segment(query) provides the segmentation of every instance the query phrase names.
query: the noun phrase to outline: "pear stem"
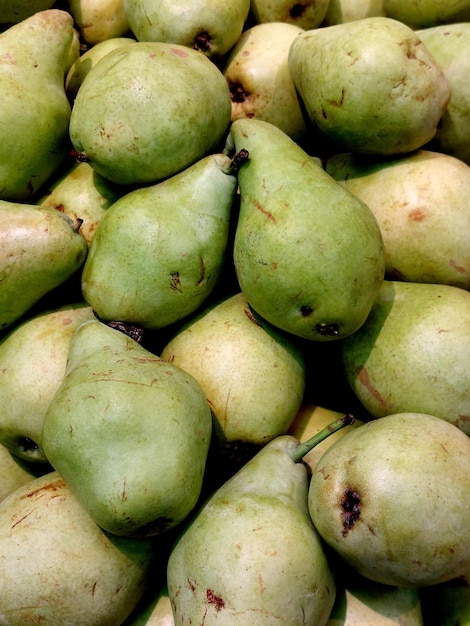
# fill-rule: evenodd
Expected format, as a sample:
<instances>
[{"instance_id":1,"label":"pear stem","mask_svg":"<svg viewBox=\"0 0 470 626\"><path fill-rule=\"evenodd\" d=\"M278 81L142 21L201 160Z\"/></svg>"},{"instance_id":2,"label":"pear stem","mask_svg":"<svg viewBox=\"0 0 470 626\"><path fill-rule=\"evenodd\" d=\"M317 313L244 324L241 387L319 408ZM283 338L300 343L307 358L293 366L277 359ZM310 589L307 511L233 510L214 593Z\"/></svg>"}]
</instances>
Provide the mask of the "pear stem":
<instances>
[{"instance_id":1,"label":"pear stem","mask_svg":"<svg viewBox=\"0 0 470 626\"><path fill-rule=\"evenodd\" d=\"M247 150L242 149L236 153L231 159L227 167L223 170L225 174L236 176L240 168L249 158L249 154Z\"/></svg>"},{"instance_id":2,"label":"pear stem","mask_svg":"<svg viewBox=\"0 0 470 626\"><path fill-rule=\"evenodd\" d=\"M343 417L336 420L331 423L305 442L299 444L294 450L292 454L292 458L296 463L301 462L304 456L318 444L325 440L330 435L346 426L353 424L355 420L354 416L352 414L348 414Z\"/></svg>"}]
</instances>

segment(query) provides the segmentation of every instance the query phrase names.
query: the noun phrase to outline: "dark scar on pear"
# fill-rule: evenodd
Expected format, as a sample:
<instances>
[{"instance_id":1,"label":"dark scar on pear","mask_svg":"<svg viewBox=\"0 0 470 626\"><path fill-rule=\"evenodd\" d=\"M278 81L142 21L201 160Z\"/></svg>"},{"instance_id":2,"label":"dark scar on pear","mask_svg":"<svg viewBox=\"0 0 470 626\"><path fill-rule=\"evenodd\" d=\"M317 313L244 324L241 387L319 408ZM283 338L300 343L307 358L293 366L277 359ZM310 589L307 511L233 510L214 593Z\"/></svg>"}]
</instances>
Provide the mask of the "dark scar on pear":
<instances>
[{"instance_id":1,"label":"dark scar on pear","mask_svg":"<svg viewBox=\"0 0 470 626\"><path fill-rule=\"evenodd\" d=\"M342 533L344 537L352 528L360 516L360 507L361 499L358 493L348 488L345 489L343 498L341 502L341 506L343 514L343 529Z\"/></svg>"}]
</instances>

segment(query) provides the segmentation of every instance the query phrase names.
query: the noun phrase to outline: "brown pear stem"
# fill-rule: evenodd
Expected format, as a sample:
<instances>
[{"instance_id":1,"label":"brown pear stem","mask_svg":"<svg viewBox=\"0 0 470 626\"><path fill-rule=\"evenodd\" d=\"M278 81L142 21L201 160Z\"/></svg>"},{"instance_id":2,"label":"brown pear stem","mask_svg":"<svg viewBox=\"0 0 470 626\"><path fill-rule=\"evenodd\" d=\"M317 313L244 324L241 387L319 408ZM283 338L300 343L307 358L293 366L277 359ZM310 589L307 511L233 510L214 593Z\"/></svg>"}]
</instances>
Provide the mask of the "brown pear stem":
<instances>
[{"instance_id":1,"label":"brown pear stem","mask_svg":"<svg viewBox=\"0 0 470 626\"><path fill-rule=\"evenodd\" d=\"M236 176L240 168L249 158L249 154L247 150L241 149L232 157L228 166L224 169L224 173L229 175Z\"/></svg>"},{"instance_id":2,"label":"brown pear stem","mask_svg":"<svg viewBox=\"0 0 470 626\"><path fill-rule=\"evenodd\" d=\"M353 424L355 420L354 416L352 414L348 414L343 417L336 420L331 423L305 442L299 444L294 450L291 456L295 463L301 462L304 456L318 444L325 440L330 435L346 426Z\"/></svg>"}]
</instances>

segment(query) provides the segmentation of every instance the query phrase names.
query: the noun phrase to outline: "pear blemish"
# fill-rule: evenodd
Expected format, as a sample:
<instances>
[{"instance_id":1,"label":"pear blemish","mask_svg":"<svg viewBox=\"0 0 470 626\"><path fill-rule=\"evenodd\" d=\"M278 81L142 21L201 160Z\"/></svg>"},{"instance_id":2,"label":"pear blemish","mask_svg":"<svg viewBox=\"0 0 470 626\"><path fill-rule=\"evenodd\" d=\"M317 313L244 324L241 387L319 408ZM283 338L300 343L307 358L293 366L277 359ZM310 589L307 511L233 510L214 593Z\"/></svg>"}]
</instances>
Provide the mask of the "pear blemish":
<instances>
[{"instance_id":1,"label":"pear blemish","mask_svg":"<svg viewBox=\"0 0 470 626\"><path fill-rule=\"evenodd\" d=\"M346 536L360 517L360 507L361 499L358 493L346 487L341 502L341 506L343 517L343 536Z\"/></svg>"}]
</instances>

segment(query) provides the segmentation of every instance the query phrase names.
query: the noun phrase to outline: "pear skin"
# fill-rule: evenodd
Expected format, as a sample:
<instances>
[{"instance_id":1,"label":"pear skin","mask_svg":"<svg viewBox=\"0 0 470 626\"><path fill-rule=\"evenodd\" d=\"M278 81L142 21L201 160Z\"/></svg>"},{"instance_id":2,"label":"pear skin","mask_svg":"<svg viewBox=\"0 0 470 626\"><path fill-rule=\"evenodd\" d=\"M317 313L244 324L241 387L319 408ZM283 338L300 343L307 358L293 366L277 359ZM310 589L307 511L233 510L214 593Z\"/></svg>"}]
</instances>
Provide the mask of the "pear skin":
<instances>
[{"instance_id":1,"label":"pear skin","mask_svg":"<svg viewBox=\"0 0 470 626\"><path fill-rule=\"evenodd\" d=\"M342 436L321 457L313 472L309 486L309 509L312 520L321 537L343 561L362 576L382 584L416 589L445 582L466 573L470 564L470 521L465 503L470 501L470 438L457 427L433 415L408 412L392 414L368 422Z\"/></svg>"},{"instance_id":2,"label":"pear skin","mask_svg":"<svg viewBox=\"0 0 470 626\"><path fill-rule=\"evenodd\" d=\"M295 140L300 140L306 131L307 119L298 97L290 72L287 60L291 42L304 30L294 25L283 22L270 22L255 25L245 30L225 60L222 70L229 85L232 99L232 121L246 116L264 120L277 126Z\"/></svg>"},{"instance_id":3,"label":"pear skin","mask_svg":"<svg viewBox=\"0 0 470 626\"><path fill-rule=\"evenodd\" d=\"M224 138L230 122L231 108L230 92L222 72L208 57L186 46L161 42L138 41L131 45L123 46L111 51L92 67L84 79L76 96L70 119L69 134L74 149L91 163L95 170L107 179L119 184L140 186L155 183L176 174L208 154L212 153Z\"/></svg>"},{"instance_id":4,"label":"pear skin","mask_svg":"<svg viewBox=\"0 0 470 626\"><path fill-rule=\"evenodd\" d=\"M470 87L467 78L470 71L470 20L453 24L443 24L418 30L417 34L439 64L442 69L451 88L451 97L448 105L441 119L436 133L429 146L433 150L452 155L470 165L470 108L468 104L470 97Z\"/></svg>"},{"instance_id":5,"label":"pear skin","mask_svg":"<svg viewBox=\"0 0 470 626\"><path fill-rule=\"evenodd\" d=\"M163 348L160 354L162 358L181 367L195 377L202 386L210 404L214 419L214 435L220 446L250 444L257 447L265 444L276 436L285 434L296 414L302 400L305 388L305 365L302 352L292 339L260 321L253 315L243 293L237 293L212 306L187 323Z\"/></svg>"},{"instance_id":6,"label":"pear skin","mask_svg":"<svg viewBox=\"0 0 470 626\"><path fill-rule=\"evenodd\" d=\"M250 8L250 0L233 0L224 4L217 0L160 0L156 2L149 0L124 0L124 6L127 18L132 32L139 41L156 41L174 43L187 46L201 52L209 58L215 61L220 59L235 45L242 33Z\"/></svg>"},{"instance_id":7,"label":"pear skin","mask_svg":"<svg viewBox=\"0 0 470 626\"><path fill-rule=\"evenodd\" d=\"M466 22L470 21L470 2L465 0L455 3L443 3L438 0L421 0L411 3L403 2L400 0L383 0L384 10L389 17L404 23L414 29L419 29L461 22Z\"/></svg>"},{"instance_id":8,"label":"pear skin","mask_svg":"<svg viewBox=\"0 0 470 626\"><path fill-rule=\"evenodd\" d=\"M384 277L384 253L382 237L377 222L370 209L323 170L320 164L279 128L265 121L245 118L234 121L230 130L236 150L247 149L250 158L239 169L240 209L235 235L233 253L234 264L241 290L254 310L271 324L285 331L308 340L329 341L343 338L356 331L365 321Z\"/></svg>"},{"instance_id":9,"label":"pear skin","mask_svg":"<svg viewBox=\"0 0 470 626\"><path fill-rule=\"evenodd\" d=\"M3 622L12 626L32 626L39 623L56 624L94 624L102 626L115 626L122 623L136 606L142 596L150 570L157 553L153 542L141 539L135 540L111 536L100 529L78 501L64 479L56 472L52 471L18 488L0 503L0 612Z\"/></svg>"},{"instance_id":10,"label":"pear skin","mask_svg":"<svg viewBox=\"0 0 470 626\"><path fill-rule=\"evenodd\" d=\"M0 331L8 328L22 317L35 304L45 295L64 282L80 269L85 260L88 250L87 242L80 232L81 220L74 221L69 217L51 208L0 200Z\"/></svg>"},{"instance_id":11,"label":"pear skin","mask_svg":"<svg viewBox=\"0 0 470 626\"><path fill-rule=\"evenodd\" d=\"M128 190L112 183L94 171L90 164L86 162L80 162L74 164L59 177L51 180L43 195L37 200L37 204L55 209L67 215L73 220L82 219L83 221L80 231L89 247L99 223L111 205L124 194L128 192Z\"/></svg>"},{"instance_id":12,"label":"pear skin","mask_svg":"<svg viewBox=\"0 0 470 626\"><path fill-rule=\"evenodd\" d=\"M84 42L91 47L110 38L121 37L128 34L129 30L129 25L124 6L123 0L67 0L68 9L71 14Z\"/></svg>"},{"instance_id":13,"label":"pear skin","mask_svg":"<svg viewBox=\"0 0 470 626\"><path fill-rule=\"evenodd\" d=\"M389 278L411 282L440 283L470 289L470 253L467 234L470 229L470 207L467 201L470 191L470 165L448 154L422 149L397 158L365 160L351 153L339 154L330 157L325 164L326 171L367 204L376 217L384 240L386 267L386 273Z\"/></svg>"},{"instance_id":14,"label":"pear skin","mask_svg":"<svg viewBox=\"0 0 470 626\"><path fill-rule=\"evenodd\" d=\"M84 303L78 303L55 310L51 310L28 319L13 328L3 339L0 344L0 392L3 402L3 408L0 418L0 442L16 455L30 462L47 463L41 444L41 434L44 416L54 395L62 381L65 372L68 350L72 334L82 322L95 319L91 308Z\"/></svg>"},{"instance_id":15,"label":"pear skin","mask_svg":"<svg viewBox=\"0 0 470 626\"><path fill-rule=\"evenodd\" d=\"M176 626L191 623L220 624L226 626L245 626L254 622L259 626L272 626L275 622L298 626L309 624L325 626L335 598L335 583L323 547L306 511L307 468L301 463L295 463L290 454L299 442L286 434L271 441L215 492L197 512L191 523L182 532L169 556L167 571L167 583Z\"/></svg>"},{"instance_id":16,"label":"pear skin","mask_svg":"<svg viewBox=\"0 0 470 626\"><path fill-rule=\"evenodd\" d=\"M222 154L214 154L203 158L182 172L160 183L134 190L122 196L107 211L96 231L82 273L82 289L84 297L103 321L124 321L149 329L163 328L193 313L213 291L224 266L228 248L232 209L238 180L231 170L231 159Z\"/></svg>"},{"instance_id":17,"label":"pear skin","mask_svg":"<svg viewBox=\"0 0 470 626\"><path fill-rule=\"evenodd\" d=\"M199 498L212 429L211 411L201 387L192 376L150 352L129 336L97 320L82 323L72 336L65 375L45 415L42 432L42 443L46 457L54 468L62 475L95 522L105 530L116 535L145 537L159 534L177 525L190 513Z\"/></svg>"},{"instance_id":18,"label":"pear skin","mask_svg":"<svg viewBox=\"0 0 470 626\"><path fill-rule=\"evenodd\" d=\"M306 2L298 2L294 0L251 0L251 15L255 23L288 22L304 29L313 29L318 27L324 20L329 3L329 0L318 0Z\"/></svg>"},{"instance_id":19,"label":"pear skin","mask_svg":"<svg viewBox=\"0 0 470 626\"><path fill-rule=\"evenodd\" d=\"M470 373L468 363L470 344L470 292L454 286L386 280L383 284L366 322L354 335L344 341L341 346L342 367L349 385L370 415L377 418L392 413L411 411L432 414L451 423L470 436Z\"/></svg>"},{"instance_id":20,"label":"pear skin","mask_svg":"<svg viewBox=\"0 0 470 626\"><path fill-rule=\"evenodd\" d=\"M0 34L0 79L2 86L2 97L0 103L0 199L18 202L28 201L59 167L70 149L68 132L71 113L71 108L65 92L64 79L74 34L73 19L67 11L56 9L47 9L11 26Z\"/></svg>"},{"instance_id":21,"label":"pear skin","mask_svg":"<svg viewBox=\"0 0 470 626\"><path fill-rule=\"evenodd\" d=\"M382 155L406 154L423 146L434 137L438 124L450 101L451 88L441 67L411 28L399 21L380 16L366 18L307 31L295 39L290 49L288 62L294 83L310 119L323 135L338 145L340 151Z\"/></svg>"}]
</instances>

